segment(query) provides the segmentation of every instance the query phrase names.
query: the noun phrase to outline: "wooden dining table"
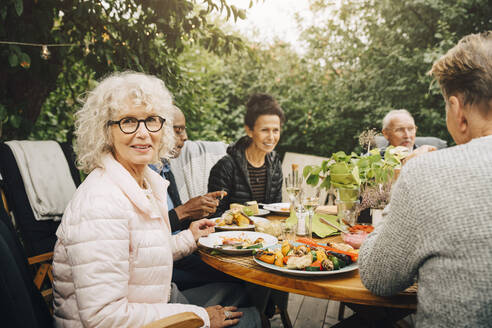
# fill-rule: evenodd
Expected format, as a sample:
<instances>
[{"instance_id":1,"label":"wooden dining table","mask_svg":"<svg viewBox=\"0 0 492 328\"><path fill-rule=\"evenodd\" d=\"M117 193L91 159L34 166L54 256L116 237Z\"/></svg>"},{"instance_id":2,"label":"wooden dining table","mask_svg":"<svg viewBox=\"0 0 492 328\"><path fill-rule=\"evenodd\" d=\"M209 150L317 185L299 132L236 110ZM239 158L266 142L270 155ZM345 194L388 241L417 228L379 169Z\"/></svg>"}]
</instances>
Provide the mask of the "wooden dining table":
<instances>
[{"instance_id":1,"label":"wooden dining table","mask_svg":"<svg viewBox=\"0 0 492 328\"><path fill-rule=\"evenodd\" d=\"M396 295L387 297L378 296L373 294L362 284L358 269L349 272L320 276L310 276L304 277L289 275L263 267L254 262L252 255L230 255L215 252L201 248L199 252L201 259L206 263L216 269L239 279L255 284L286 292L327 299L353 304L351 308L361 313L373 307L388 309L404 309L403 313L410 313L416 309L417 303L417 289L415 285ZM335 236L326 238L312 238L316 243L341 242L341 236ZM286 216L274 215L268 215L268 220L285 220Z\"/></svg>"}]
</instances>

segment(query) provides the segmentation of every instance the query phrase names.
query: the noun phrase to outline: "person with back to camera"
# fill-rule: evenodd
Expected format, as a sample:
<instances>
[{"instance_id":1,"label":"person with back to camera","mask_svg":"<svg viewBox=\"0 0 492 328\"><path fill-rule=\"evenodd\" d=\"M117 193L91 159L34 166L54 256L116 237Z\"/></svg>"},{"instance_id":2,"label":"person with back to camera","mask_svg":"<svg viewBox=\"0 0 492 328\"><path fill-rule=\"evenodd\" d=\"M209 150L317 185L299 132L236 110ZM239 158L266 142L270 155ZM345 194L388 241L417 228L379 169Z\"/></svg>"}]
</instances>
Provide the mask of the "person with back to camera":
<instances>
[{"instance_id":1,"label":"person with back to camera","mask_svg":"<svg viewBox=\"0 0 492 328\"><path fill-rule=\"evenodd\" d=\"M158 163L160 158L168 157L174 145L173 129L168 120L172 114L172 98L161 79L140 73L127 72L113 74L103 80L89 93L84 105L76 114L76 141L75 146L79 167L89 174L77 190L66 209L58 231L53 260L54 292L54 315L57 326L82 327L138 327L174 314L191 311L201 317L207 327L224 327L236 324L241 327L260 327L259 312L254 308L249 306L241 285L228 283L210 284L180 292L171 281L173 262L195 251L197 239L214 231L213 222L203 219L191 223L188 229L172 236L167 213L166 191L168 183L147 166L151 163Z\"/></svg>"},{"instance_id":2,"label":"person with back to camera","mask_svg":"<svg viewBox=\"0 0 492 328\"><path fill-rule=\"evenodd\" d=\"M361 247L359 255L359 269L363 284L374 294L385 296L396 294L418 281L416 327L490 327L492 322L492 83L492 30L484 33L465 36L446 54L434 63L430 72L440 85L445 103L447 129L458 146L429 153L425 153L406 162L392 191L392 195L381 224L368 237Z\"/></svg>"},{"instance_id":3,"label":"person with back to camera","mask_svg":"<svg viewBox=\"0 0 492 328\"><path fill-rule=\"evenodd\" d=\"M208 185L208 192L222 190L228 194L220 202L215 216L219 216L228 209L231 203L243 203L254 200L260 203L272 203L281 202L282 196L282 172L280 159L274 150L280 138L281 127L285 119L283 111L274 98L268 94L259 93L251 95L246 106L245 124L246 136L242 137L235 143L228 147L226 156L219 160L211 170Z\"/></svg>"}]
</instances>

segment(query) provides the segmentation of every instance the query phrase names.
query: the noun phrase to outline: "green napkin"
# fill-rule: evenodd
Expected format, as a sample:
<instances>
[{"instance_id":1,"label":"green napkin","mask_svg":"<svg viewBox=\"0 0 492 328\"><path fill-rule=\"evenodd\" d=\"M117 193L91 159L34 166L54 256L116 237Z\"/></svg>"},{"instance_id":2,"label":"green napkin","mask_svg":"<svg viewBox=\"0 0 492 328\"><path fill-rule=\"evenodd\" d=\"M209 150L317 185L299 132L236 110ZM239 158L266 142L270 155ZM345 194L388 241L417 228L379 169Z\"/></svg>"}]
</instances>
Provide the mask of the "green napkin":
<instances>
[{"instance_id":1,"label":"green napkin","mask_svg":"<svg viewBox=\"0 0 492 328\"><path fill-rule=\"evenodd\" d=\"M324 223L319 220L320 216L325 219L337 226L340 226L338 222L337 216L333 215L323 214L315 214L313 217L313 221L312 225L313 231L318 237L323 238L339 234L339 231ZM297 224L297 217L295 212L291 212L291 213L288 219L285 220L288 225L293 225Z\"/></svg>"},{"instance_id":2,"label":"green napkin","mask_svg":"<svg viewBox=\"0 0 492 328\"><path fill-rule=\"evenodd\" d=\"M336 226L340 226L338 222L338 217L334 215L322 214L315 214L313 217L312 227L313 233L315 233L318 237L323 238L330 236L338 235L340 232L334 228L320 221L320 217L321 217L328 221Z\"/></svg>"}]
</instances>

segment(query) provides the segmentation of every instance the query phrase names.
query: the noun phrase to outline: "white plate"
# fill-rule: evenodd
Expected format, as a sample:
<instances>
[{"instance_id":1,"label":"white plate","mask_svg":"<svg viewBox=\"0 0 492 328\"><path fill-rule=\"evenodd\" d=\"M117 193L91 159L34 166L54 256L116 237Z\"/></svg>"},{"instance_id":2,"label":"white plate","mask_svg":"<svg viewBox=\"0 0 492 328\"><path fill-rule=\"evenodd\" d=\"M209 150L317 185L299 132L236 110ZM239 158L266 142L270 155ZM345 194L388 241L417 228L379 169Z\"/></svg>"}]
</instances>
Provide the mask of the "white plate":
<instances>
[{"instance_id":1,"label":"white plate","mask_svg":"<svg viewBox=\"0 0 492 328\"><path fill-rule=\"evenodd\" d=\"M288 269L284 267L280 267L272 264L269 264L257 259L253 256L254 261L260 265L266 268L283 273L296 276L324 276L342 273L349 272L358 269L357 263L353 263L343 268L338 270L326 271L304 271L300 270ZM272 249L281 248L281 244L277 244L272 247L264 247L265 250L267 248ZM299 245L301 243L292 243L295 245Z\"/></svg>"},{"instance_id":2,"label":"white plate","mask_svg":"<svg viewBox=\"0 0 492 328\"><path fill-rule=\"evenodd\" d=\"M270 212L269 210L263 209L258 209L258 214L255 215L260 216L264 216L269 214Z\"/></svg>"},{"instance_id":3,"label":"white plate","mask_svg":"<svg viewBox=\"0 0 492 328\"><path fill-rule=\"evenodd\" d=\"M253 241L260 237L264 239L263 246L266 247L272 247L278 243L278 239L273 236L268 234L250 231L225 231L213 233L206 237L202 237L198 240L198 244L207 248L220 250L222 252L228 254L243 254L252 252L252 249L243 249L221 248L217 246L222 244L222 237L235 238L240 238L249 239Z\"/></svg>"},{"instance_id":4,"label":"white plate","mask_svg":"<svg viewBox=\"0 0 492 328\"><path fill-rule=\"evenodd\" d=\"M236 225L216 226L215 227L216 230L229 231L250 230L254 230L255 226L254 224L250 224L250 225L243 226L241 227ZM261 217L250 216L250 218L254 223L261 222L268 222L270 221L266 219ZM213 218L212 221L216 222L216 221L222 219L220 218Z\"/></svg>"},{"instance_id":5,"label":"white plate","mask_svg":"<svg viewBox=\"0 0 492 328\"><path fill-rule=\"evenodd\" d=\"M271 212L285 214L289 214L290 212L290 203L274 203L270 204L265 204L263 205L263 209L265 209Z\"/></svg>"}]
</instances>

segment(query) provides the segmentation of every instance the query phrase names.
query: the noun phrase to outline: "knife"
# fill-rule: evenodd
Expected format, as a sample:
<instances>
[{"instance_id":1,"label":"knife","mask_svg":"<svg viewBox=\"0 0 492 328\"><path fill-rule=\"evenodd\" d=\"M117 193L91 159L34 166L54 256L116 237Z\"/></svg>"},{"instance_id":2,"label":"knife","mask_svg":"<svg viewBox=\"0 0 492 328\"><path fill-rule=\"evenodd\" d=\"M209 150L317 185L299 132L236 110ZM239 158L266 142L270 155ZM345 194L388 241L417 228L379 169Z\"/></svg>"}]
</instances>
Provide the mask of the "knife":
<instances>
[{"instance_id":1,"label":"knife","mask_svg":"<svg viewBox=\"0 0 492 328\"><path fill-rule=\"evenodd\" d=\"M339 227L333 224L327 220L321 217L319 217L319 220L324 223L332 227L333 228L334 228L338 231L345 233L349 233L349 231L345 230L343 230Z\"/></svg>"}]
</instances>

